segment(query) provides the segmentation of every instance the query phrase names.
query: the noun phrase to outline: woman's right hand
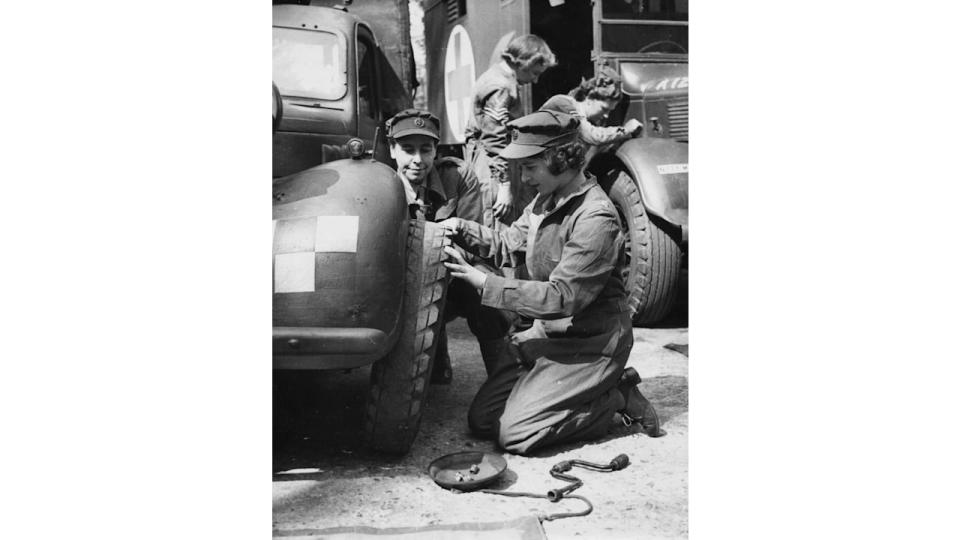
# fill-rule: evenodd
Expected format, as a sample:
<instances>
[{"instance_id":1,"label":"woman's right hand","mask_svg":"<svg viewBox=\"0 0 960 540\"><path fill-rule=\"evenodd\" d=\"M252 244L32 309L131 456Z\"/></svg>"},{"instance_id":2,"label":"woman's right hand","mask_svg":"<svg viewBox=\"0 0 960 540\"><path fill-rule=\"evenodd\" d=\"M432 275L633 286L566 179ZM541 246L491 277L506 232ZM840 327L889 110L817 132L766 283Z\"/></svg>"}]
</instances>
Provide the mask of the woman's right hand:
<instances>
[{"instance_id":1,"label":"woman's right hand","mask_svg":"<svg viewBox=\"0 0 960 540\"><path fill-rule=\"evenodd\" d=\"M643 128L643 124L639 121L637 119L631 118L623 126L626 133L633 137L637 137L641 133Z\"/></svg>"}]
</instances>

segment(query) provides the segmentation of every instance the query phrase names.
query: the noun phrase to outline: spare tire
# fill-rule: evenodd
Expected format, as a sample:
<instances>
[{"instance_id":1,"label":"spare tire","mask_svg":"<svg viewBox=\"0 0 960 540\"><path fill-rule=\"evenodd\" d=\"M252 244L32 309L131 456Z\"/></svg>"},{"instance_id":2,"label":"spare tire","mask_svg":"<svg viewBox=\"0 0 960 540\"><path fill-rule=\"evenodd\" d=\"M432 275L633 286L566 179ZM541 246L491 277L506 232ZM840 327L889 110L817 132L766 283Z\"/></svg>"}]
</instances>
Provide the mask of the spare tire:
<instances>
[{"instance_id":1,"label":"spare tire","mask_svg":"<svg viewBox=\"0 0 960 540\"><path fill-rule=\"evenodd\" d=\"M646 212L637 183L623 170L613 170L608 177L608 195L618 211L627 241L628 262L625 279L630 305L634 309L633 322L637 325L646 325L659 322L671 312L679 296L682 256L679 234L663 220Z\"/></svg>"},{"instance_id":2,"label":"spare tire","mask_svg":"<svg viewBox=\"0 0 960 540\"><path fill-rule=\"evenodd\" d=\"M388 354L373 365L365 415L364 434L365 442L375 450L400 454L408 452L417 434L436 350L436 340L442 324L448 278L442 249L451 243L437 223L425 222L422 216L411 220L407 242L406 274L400 320L402 330L394 347Z\"/></svg>"}]
</instances>

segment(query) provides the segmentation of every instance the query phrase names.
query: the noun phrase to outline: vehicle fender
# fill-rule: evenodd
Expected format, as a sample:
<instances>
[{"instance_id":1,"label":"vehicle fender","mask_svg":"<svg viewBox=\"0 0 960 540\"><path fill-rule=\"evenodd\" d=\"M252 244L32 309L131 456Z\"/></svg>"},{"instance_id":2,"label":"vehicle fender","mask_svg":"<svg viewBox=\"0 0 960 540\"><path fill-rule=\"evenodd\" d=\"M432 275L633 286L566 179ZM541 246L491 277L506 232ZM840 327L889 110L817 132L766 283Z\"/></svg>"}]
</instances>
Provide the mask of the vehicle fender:
<instances>
[{"instance_id":1,"label":"vehicle fender","mask_svg":"<svg viewBox=\"0 0 960 540\"><path fill-rule=\"evenodd\" d=\"M632 139L625 142L617 149L616 156L637 183L646 211L681 229L685 238L688 227L688 143L667 139L649 137Z\"/></svg>"},{"instance_id":2,"label":"vehicle fender","mask_svg":"<svg viewBox=\"0 0 960 540\"><path fill-rule=\"evenodd\" d=\"M409 212L402 186L393 169L370 159L343 159L324 164L275 180L273 186L274 259L273 326L278 327L371 328L388 333L387 348L395 342L402 303Z\"/></svg>"}]
</instances>

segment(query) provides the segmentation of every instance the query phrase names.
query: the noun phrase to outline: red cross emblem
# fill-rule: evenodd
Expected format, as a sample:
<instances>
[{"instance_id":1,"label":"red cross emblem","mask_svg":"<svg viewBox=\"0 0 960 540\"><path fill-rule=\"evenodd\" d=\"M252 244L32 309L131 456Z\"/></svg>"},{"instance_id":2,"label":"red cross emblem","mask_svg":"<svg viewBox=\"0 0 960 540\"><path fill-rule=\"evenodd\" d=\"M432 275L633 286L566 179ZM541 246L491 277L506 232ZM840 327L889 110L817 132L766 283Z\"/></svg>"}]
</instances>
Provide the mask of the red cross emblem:
<instances>
[{"instance_id":1,"label":"red cross emblem","mask_svg":"<svg viewBox=\"0 0 960 540\"><path fill-rule=\"evenodd\" d=\"M458 141L462 141L467 122L472 112L472 94L474 79L473 53L469 36L462 26L456 25L449 36L445 61L445 95L447 120L451 136Z\"/></svg>"}]
</instances>

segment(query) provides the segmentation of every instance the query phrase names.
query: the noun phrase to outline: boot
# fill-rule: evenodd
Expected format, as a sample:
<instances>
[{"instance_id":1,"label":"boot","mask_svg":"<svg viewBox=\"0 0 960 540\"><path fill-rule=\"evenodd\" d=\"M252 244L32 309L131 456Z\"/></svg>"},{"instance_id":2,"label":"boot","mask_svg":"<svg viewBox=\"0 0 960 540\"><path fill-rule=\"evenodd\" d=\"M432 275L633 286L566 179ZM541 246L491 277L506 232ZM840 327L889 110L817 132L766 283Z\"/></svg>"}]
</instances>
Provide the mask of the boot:
<instances>
[{"instance_id":1,"label":"boot","mask_svg":"<svg viewBox=\"0 0 960 540\"><path fill-rule=\"evenodd\" d=\"M447 345L446 330L444 325L439 333L437 337L437 343L430 383L436 385L449 385L452 380L452 366Z\"/></svg>"},{"instance_id":2,"label":"boot","mask_svg":"<svg viewBox=\"0 0 960 540\"><path fill-rule=\"evenodd\" d=\"M629 425L638 422L645 433L651 437L660 437L667 433L661 429L658 416L653 406L641 393L638 386L641 381L640 376L634 368L626 368L621 376L618 388L624 397L625 405L619 412L623 419L624 424Z\"/></svg>"},{"instance_id":3,"label":"boot","mask_svg":"<svg viewBox=\"0 0 960 540\"><path fill-rule=\"evenodd\" d=\"M498 338L494 339L477 339L480 349L486 372L488 377L492 374L501 360L501 356L504 352L504 338Z\"/></svg>"}]
</instances>

